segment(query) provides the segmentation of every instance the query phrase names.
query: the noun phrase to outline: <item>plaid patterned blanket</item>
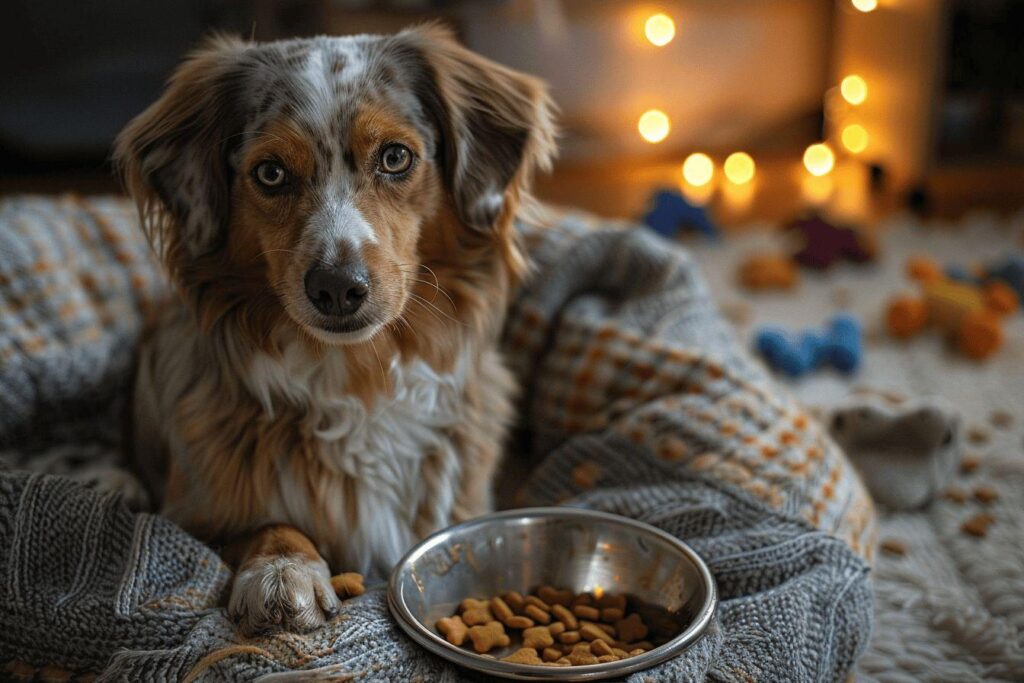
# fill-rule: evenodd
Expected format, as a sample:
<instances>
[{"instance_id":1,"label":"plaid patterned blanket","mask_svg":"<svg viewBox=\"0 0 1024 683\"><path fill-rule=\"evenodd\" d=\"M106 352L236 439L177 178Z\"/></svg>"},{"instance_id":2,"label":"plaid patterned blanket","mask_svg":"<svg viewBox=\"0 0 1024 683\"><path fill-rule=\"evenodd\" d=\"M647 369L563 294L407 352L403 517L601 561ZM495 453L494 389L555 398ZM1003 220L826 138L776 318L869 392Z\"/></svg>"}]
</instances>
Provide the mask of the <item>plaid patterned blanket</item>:
<instances>
[{"instance_id":1,"label":"plaid patterned blanket","mask_svg":"<svg viewBox=\"0 0 1024 683\"><path fill-rule=\"evenodd\" d=\"M518 493L517 503L582 505L642 519L684 539L706 558L719 584L721 606L712 632L681 656L630 680L842 681L866 644L872 622L868 562L873 548L874 521L869 499L839 451L799 404L768 381L721 320L688 254L642 230L598 223L588 217L562 214L551 227L521 226L534 268L510 312L503 348L524 389L522 420L532 453L508 456L539 461ZM421 651L391 624L381 587L345 604L340 615L319 632L242 638L220 607L231 574L214 552L160 517L130 512L117 497L101 496L59 475L117 466L134 347L144 315L168 293L124 199L19 197L0 203L0 459L0 641L0 676L28 680L310 680L311 670L324 679L457 681L469 675Z\"/></svg>"}]
</instances>

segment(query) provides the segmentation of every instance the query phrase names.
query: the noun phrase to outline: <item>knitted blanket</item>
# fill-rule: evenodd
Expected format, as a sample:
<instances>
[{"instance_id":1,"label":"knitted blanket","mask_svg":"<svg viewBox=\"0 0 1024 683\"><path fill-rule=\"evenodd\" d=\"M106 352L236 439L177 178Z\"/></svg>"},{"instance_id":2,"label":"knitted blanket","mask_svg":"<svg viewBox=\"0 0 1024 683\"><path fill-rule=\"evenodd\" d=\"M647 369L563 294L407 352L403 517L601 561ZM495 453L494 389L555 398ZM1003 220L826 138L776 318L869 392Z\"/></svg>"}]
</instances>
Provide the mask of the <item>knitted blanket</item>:
<instances>
[{"instance_id":1,"label":"knitted blanket","mask_svg":"<svg viewBox=\"0 0 1024 683\"><path fill-rule=\"evenodd\" d=\"M586 506L641 519L683 539L706 559L718 582L721 604L711 632L680 656L629 681L843 681L868 642L872 616L867 562L875 542L872 508L858 480L821 428L796 401L765 378L722 321L689 254L645 232L565 214L548 227L521 226L534 269L509 312L503 348L525 391L520 413L528 447L506 456L530 471L516 499L518 503ZM231 574L215 553L160 516L130 512L117 495L101 496L61 475L117 467L133 351L145 311L168 295L126 201L117 198L23 197L0 203L0 448L7 465L0 474L0 677L45 680L307 680L458 681L473 677L418 648L391 622L380 585L348 603L325 628L307 635L280 633L245 639L221 608Z\"/></svg>"}]
</instances>

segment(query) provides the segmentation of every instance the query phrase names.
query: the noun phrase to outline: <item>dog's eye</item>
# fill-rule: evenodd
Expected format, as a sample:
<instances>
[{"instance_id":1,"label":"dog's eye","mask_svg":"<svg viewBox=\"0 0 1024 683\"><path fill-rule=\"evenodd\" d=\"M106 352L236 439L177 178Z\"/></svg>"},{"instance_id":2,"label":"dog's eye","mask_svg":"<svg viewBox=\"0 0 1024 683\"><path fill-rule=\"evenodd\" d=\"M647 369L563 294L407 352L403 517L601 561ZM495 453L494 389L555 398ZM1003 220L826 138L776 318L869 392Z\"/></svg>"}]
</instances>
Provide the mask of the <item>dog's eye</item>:
<instances>
[{"instance_id":1,"label":"dog's eye","mask_svg":"<svg viewBox=\"0 0 1024 683\"><path fill-rule=\"evenodd\" d=\"M279 188L285 184L287 180L287 173L282 165L276 162L270 161L266 161L261 163L256 167L255 176L258 182L266 188L274 189Z\"/></svg>"},{"instance_id":2,"label":"dog's eye","mask_svg":"<svg viewBox=\"0 0 1024 683\"><path fill-rule=\"evenodd\" d=\"M380 157L379 167L381 172L392 174L399 174L403 173L409 169L412 163L413 156L411 151L406 146L399 144L391 144L384 148Z\"/></svg>"}]
</instances>

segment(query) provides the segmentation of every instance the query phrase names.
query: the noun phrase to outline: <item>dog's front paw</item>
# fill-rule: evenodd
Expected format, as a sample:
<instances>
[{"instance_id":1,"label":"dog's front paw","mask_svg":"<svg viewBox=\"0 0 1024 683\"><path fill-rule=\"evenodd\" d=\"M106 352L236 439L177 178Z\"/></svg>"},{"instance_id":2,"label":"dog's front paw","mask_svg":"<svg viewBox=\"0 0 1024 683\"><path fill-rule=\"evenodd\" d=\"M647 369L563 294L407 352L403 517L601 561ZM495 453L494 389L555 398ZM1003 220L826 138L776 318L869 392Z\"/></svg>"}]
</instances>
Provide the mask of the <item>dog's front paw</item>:
<instances>
[{"instance_id":1,"label":"dog's front paw","mask_svg":"<svg viewBox=\"0 0 1024 683\"><path fill-rule=\"evenodd\" d=\"M326 563L320 558L313 559L301 554L256 556L248 561L236 573L228 606L229 615L238 622L243 632L249 634L276 629L298 632L307 632L320 627L338 612L339 602L332 587L330 572Z\"/></svg>"}]
</instances>

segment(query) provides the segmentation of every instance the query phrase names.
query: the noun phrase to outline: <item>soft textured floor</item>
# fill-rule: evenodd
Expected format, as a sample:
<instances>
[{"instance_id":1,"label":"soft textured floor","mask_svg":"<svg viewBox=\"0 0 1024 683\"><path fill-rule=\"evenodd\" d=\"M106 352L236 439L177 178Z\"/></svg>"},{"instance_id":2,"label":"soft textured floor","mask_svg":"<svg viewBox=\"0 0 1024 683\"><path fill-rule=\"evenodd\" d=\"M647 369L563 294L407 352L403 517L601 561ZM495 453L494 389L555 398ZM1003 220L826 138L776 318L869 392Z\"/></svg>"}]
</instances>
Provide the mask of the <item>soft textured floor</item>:
<instances>
[{"instance_id":1,"label":"soft textured floor","mask_svg":"<svg viewBox=\"0 0 1024 683\"><path fill-rule=\"evenodd\" d=\"M845 308L861 318L869 336L862 371L850 380L828 370L791 385L792 391L809 405L826 407L844 402L855 386L889 389L911 396L941 396L959 408L973 440L968 439L964 452L980 457L980 466L970 475L957 471L951 486L968 494L966 503L943 498L920 512L882 513L880 538L905 543L905 556L880 551L875 562L876 622L871 645L860 666L857 680L900 681L1024 681L1024 313L1014 316L1007 327L1007 345L995 358L983 363L970 362L948 351L939 336L928 335L905 344L892 341L878 332L885 300L896 291L915 289L903 276L903 263L909 254L928 254L944 263L968 263L1023 249L1024 214L1008 219L977 213L957 223L926 223L906 217L893 217L883 225L884 248L879 263L867 266L841 264L821 275L804 271L802 285L795 293L743 294L735 284L735 268L745 255L762 248L781 246L778 236L765 231L715 244L692 246L725 309L748 308L750 323L736 325L742 338L750 340L759 325L772 322L793 329L821 325L849 299ZM985 538L970 537L959 529L964 521L982 510L996 518ZM996 488L999 499L985 506L970 495L982 484ZM993 411L1006 411L1014 417L1012 425L1000 429L991 422Z\"/></svg>"}]
</instances>

